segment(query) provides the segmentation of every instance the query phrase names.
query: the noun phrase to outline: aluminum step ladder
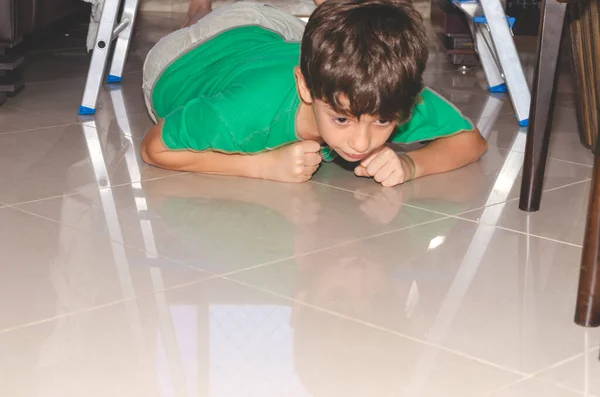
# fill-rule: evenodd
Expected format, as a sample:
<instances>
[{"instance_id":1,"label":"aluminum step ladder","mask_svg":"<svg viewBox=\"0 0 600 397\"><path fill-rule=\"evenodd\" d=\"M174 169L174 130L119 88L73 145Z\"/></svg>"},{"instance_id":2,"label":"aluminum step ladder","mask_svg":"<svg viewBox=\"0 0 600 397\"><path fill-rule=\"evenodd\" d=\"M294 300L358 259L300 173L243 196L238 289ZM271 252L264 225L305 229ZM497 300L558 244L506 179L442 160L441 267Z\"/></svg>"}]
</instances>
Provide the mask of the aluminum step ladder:
<instances>
[{"instance_id":1,"label":"aluminum step ladder","mask_svg":"<svg viewBox=\"0 0 600 397\"><path fill-rule=\"evenodd\" d=\"M81 115L91 115L95 113L98 96L111 52L113 41L116 41L107 80L108 83L119 83L122 78L124 66L129 48L138 7L140 0L104 0L98 31L85 86L82 102L78 112ZM119 24L115 23L122 5L122 10Z\"/></svg>"},{"instance_id":2,"label":"aluminum step ladder","mask_svg":"<svg viewBox=\"0 0 600 397\"><path fill-rule=\"evenodd\" d=\"M528 125L531 96L525 75L514 43L512 29L515 19L506 16L500 0L453 0L453 4L465 13L468 19L475 44L475 48L484 70L490 91L494 93L503 92L508 92L520 126L524 127Z\"/></svg>"}]
</instances>

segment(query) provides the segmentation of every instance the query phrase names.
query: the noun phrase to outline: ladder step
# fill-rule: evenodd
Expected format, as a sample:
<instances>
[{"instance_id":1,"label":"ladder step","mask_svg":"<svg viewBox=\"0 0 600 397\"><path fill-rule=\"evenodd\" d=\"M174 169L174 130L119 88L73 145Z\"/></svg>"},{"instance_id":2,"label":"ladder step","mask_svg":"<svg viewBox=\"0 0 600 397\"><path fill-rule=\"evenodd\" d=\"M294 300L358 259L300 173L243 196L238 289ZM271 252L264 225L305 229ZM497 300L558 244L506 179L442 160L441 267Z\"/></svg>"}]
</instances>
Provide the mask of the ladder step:
<instances>
[{"instance_id":1,"label":"ladder step","mask_svg":"<svg viewBox=\"0 0 600 397\"><path fill-rule=\"evenodd\" d=\"M120 33L130 24L130 20L126 18L125 18L114 28L111 39L113 40L117 38Z\"/></svg>"},{"instance_id":2,"label":"ladder step","mask_svg":"<svg viewBox=\"0 0 600 397\"><path fill-rule=\"evenodd\" d=\"M454 0L453 3L456 7L460 9L469 17L476 23L481 24L487 24L487 20L479 2L471 0ZM507 21L511 29L512 29L517 18L506 16Z\"/></svg>"}]
</instances>

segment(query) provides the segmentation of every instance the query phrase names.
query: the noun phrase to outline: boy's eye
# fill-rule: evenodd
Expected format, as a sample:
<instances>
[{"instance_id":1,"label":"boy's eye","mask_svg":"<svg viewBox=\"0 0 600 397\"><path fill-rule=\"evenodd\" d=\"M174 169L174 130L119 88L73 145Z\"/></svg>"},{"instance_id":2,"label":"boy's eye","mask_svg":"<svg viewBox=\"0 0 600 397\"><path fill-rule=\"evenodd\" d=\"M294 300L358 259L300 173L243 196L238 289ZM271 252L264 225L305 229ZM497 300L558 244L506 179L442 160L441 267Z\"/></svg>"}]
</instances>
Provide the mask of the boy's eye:
<instances>
[{"instance_id":1,"label":"boy's eye","mask_svg":"<svg viewBox=\"0 0 600 397\"><path fill-rule=\"evenodd\" d=\"M391 122L388 120L381 119L376 121L376 124L380 126L386 126L390 124Z\"/></svg>"},{"instance_id":2,"label":"boy's eye","mask_svg":"<svg viewBox=\"0 0 600 397\"><path fill-rule=\"evenodd\" d=\"M348 123L349 121L349 119L345 117L334 117L333 120L338 124L339 124L343 125Z\"/></svg>"}]
</instances>

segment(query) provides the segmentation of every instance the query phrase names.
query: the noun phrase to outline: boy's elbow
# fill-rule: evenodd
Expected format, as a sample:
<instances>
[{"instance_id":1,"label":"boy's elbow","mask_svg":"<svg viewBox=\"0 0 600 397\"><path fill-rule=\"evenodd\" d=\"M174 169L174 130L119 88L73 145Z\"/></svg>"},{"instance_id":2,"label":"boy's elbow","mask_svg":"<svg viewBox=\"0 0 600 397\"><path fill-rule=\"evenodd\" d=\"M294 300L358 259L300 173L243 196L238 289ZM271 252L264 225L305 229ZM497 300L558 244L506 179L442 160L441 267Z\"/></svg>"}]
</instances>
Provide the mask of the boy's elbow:
<instances>
[{"instance_id":1,"label":"boy's elbow","mask_svg":"<svg viewBox=\"0 0 600 397\"><path fill-rule=\"evenodd\" d=\"M164 168L163 160L166 149L163 144L161 136L162 130L162 122L153 126L148 132L142 141L140 154L143 161L148 164L159 167Z\"/></svg>"},{"instance_id":2,"label":"boy's elbow","mask_svg":"<svg viewBox=\"0 0 600 397\"><path fill-rule=\"evenodd\" d=\"M486 151L488 147L488 144L481 134L478 129L471 132L471 158L472 162L478 161L483 155Z\"/></svg>"},{"instance_id":3,"label":"boy's elbow","mask_svg":"<svg viewBox=\"0 0 600 397\"><path fill-rule=\"evenodd\" d=\"M140 154L143 161L149 165L158 166L160 154L153 150L153 145L149 140L145 138L142 143L141 148Z\"/></svg>"}]
</instances>

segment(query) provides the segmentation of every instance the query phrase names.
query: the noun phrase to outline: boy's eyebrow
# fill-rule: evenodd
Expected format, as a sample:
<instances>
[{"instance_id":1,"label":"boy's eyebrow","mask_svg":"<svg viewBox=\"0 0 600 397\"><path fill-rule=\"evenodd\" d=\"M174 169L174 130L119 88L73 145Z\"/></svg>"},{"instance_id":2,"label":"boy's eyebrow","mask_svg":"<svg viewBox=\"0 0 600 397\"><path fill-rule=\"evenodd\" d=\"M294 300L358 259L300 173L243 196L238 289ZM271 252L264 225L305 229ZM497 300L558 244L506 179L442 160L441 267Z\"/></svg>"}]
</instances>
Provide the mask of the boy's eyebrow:
<instances>
[{"instance_id":1,"label":"boy's eyebrow","mask_svg":"<svg viewBox=\"0 0 600 397\"><path fill-rule=\"evenodd\" d=\"M326 108L332 112L338 114L343 114L341 115L356 117L352 114L350 109L344 109L340 108L339 110L334 108L333 106L326 102L325 101Z\"/></svg>"}]
</instances>

